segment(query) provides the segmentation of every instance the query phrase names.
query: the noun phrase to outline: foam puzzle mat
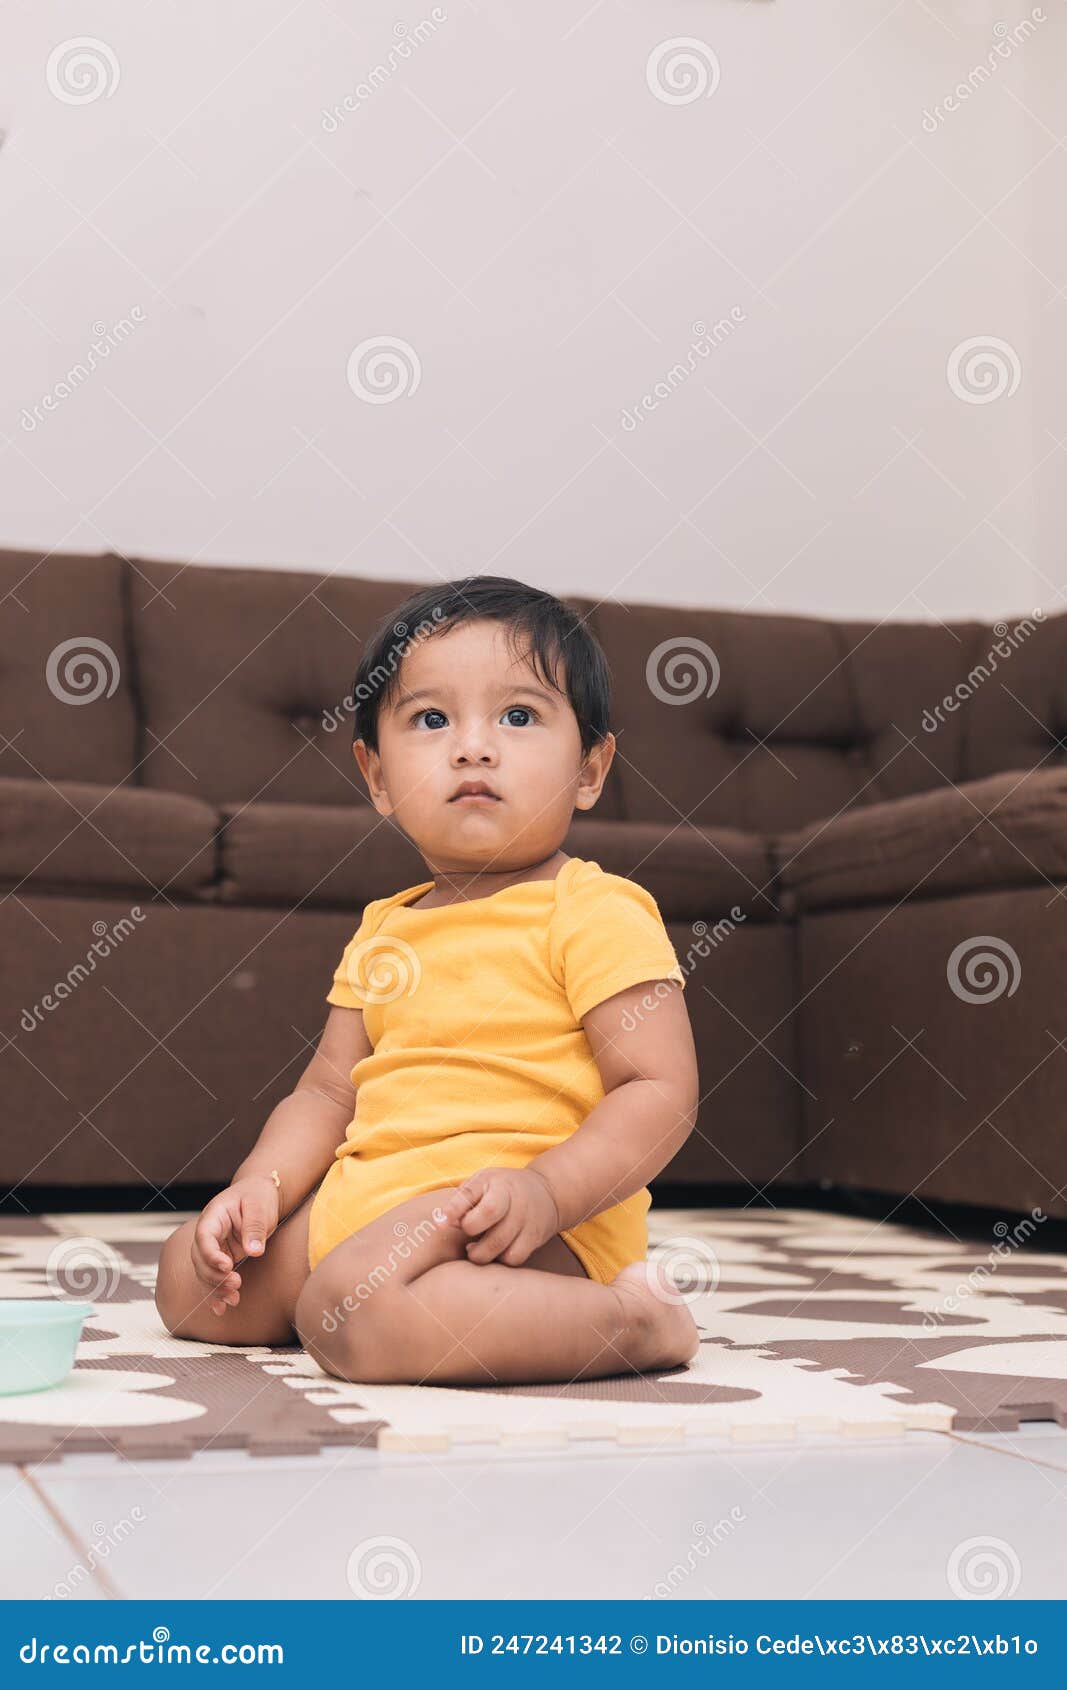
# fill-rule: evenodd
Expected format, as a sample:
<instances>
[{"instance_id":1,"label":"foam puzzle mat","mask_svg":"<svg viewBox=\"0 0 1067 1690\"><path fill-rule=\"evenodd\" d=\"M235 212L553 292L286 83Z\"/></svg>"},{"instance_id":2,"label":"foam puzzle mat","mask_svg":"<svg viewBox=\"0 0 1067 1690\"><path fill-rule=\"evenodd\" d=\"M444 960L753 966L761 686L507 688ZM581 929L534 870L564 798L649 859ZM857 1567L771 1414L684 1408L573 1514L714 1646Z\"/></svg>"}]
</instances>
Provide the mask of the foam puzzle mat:
<instances>
[{"instance_id":1,"label":"foam puzzle mat","mask_svg":"<svg viewBox=\"0 0 1067 1690\"><path fill-rule=\"evenodd\" d=\"M651 1210L650 1250L688 1297L703 1341L688 1366L565 1384L442 1387L346 1384L325 1373L300 1347L236 1347L171 1338L158 1318L152 1293L160 1244L185 1213L63 1214L0 1218L0 1298L68 1297L93 1304L69 1378L51 1390L0 1397L0 1460L53 1462L69 1452L108 1450L133 1459L190 1456L202 1448L239 1448L254 1454L314 1453L331 1446L372 1446L384 1452L430 1451L483 1443L514 1449L587 1450L592 1440L653 1447L708 1436L737 1443L796 1439L810 1432L848 1438L906 1437L911 1429L1013 1431L1023 1419L1067 1423L1067 1255L1041 1252L1040 1228L1021 1238L1013 1231L986 1244L963 1243L912 1228L805 1210Z\"/></svg>"}]
</instances>

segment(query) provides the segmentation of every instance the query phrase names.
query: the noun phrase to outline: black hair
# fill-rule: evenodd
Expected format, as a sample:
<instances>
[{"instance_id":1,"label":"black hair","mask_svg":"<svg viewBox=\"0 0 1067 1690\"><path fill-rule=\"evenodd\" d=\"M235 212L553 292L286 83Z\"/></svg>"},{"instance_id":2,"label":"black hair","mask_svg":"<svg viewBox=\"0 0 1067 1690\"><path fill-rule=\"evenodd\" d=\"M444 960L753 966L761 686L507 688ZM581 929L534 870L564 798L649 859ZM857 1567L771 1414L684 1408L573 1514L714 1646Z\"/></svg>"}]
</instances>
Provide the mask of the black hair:
<instances>
[{"instance_id":1,"label":"black hair","mask_svg":"<svg viewBox=\"0 0 1067 1690\"><path fill-rule=\"evenodd\" d=\"M611 680L607 657L582 617L557 598L512 578L478 574L417 591L381 622L369 640L353 683L354 727L353 740L362 739L371 750L378 751L377 725L380 709L391 702L400 689L400 663L412 643L467 621L483 619L506 623L517 656L529 661L548 687L564 695L553 673L561 657L566 693L578 723L584 756L610 732ZM527 641L525 650L517 650L520 641Z\"/></svg>"}]
</instances>

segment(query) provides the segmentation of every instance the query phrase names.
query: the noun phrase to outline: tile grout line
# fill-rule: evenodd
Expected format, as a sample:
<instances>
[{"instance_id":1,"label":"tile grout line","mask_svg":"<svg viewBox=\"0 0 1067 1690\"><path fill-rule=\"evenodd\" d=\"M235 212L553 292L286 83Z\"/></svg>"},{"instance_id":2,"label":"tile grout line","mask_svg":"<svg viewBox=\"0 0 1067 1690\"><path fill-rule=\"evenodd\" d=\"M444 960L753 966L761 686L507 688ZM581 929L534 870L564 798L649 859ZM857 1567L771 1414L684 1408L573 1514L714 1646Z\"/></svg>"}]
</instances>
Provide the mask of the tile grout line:
<instances>
[{"instance_id":1,"label":"tile grout line","mask_svg":"<svg viewBox=\"0 0 1067 1690\"><path fill-rule=\"evenodd\" d=\"M30 1473L23 1463L19 1462L15 1465L21 1478L45 1510L75 1554L79 1564L87 1557L85 1546L80 1543L75 1529L57 1504L39 1482L35 1474ZM95 1564L88 1568L90 1578L97 1582L106 1599L122 1600L121 1594L99 1566Z\"/></svg>"},{"instance_id":2,"label":"tile grout line","mask_svg":"<svg viewBox=\"0 0 1067 1690\"><path fill-rule=\"evenodd\" d=\"M1056 1421L1030 1420L1025 1421L1020 1418L1019 1425L1048 1425L1053 1429L1048 1435L1053 1438L1060 1433L1064 1448L1064 1461L1060 1463L1045 1457L1027 1454L1023 1449L1000 1446L989 1442L977 1435L949 1430L937 1433L956 1442L984 1449L994 1454L1020 1459L1029 1465L1036 1465L1067 1474L1067 1429ZM1007 1437L1017 1436L1018 1432L1005 1432L1000 1436Z\"/></svg>"}]
</instances>

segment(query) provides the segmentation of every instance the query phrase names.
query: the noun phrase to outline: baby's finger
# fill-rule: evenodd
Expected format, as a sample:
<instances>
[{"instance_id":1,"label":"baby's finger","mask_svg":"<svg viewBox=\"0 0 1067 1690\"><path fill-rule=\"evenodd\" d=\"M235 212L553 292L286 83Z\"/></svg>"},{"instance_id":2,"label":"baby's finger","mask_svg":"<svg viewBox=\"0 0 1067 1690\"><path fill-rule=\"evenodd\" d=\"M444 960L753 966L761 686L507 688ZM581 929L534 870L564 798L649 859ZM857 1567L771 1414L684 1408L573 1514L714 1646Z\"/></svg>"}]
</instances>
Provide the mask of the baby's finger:
<instances>
[{"instance_id":1,"label":"baby's finger","mask_svg":"<svg viewBox=\"0 0 1067 1690\"><path fill-rule=\"evenodd\" d=\"M240 1277L236 1274L231 1274L211 1289L209 1306L215 1314L222 1314L226 1307L236 1307L240 1299Z\"/></svg>"},{"instance_id":2,"label":"baby's finger","mask_svg":"<svg viewBox=\"0 0 1067 1690\"><path fill-rule=\"evenodd\" d=\"M237 1231L239 1244L245 1255L256 1256L263 1253L270 1228L266 1204L257 1192L242 1198L240 1208L240 1222Z\"/></svg>"},{"instance_id":3,"label":"baby's finger","mask_svg":"<svg viewBox=\"0 0 1067 1690\"><path fill-rule=\"evenodd\" d=\"M239 1289L241 1282L240 1275L233 1271L223 1274L211 1269L196 1267L196 1279L204 1289L205 1297L218 1298L224 1289L233 1288Z\"/></svg>"},{"instance_id":4,"label":"baby's finger","mask_svg":"<svg viewBox=\"0 0 1067 1690\"><path fill-rule=\"evenodd\" d=\"M537 1246L536 1236L526 1228L521 1228L506 1249L501 1252L499 1259L504 1265L513 1266L523 1265Z\"/></svg>"},{"instance_id":5,"label":"baby's finger","mask_svg":"<svg viewBox=\"0 0 1067 1690\"><path fill-rule=\"evenodd\" d=\"M457 1201L458 1208L462 1209L464 1205L471 1206L482 1198L489 1186L489 1169L483 1169L470 1176L455 1188L449 1195Z\"/></svg>"},{"instance_id":6,"label":"baby's finger","mask_svg":"<svg viewBox=\"0 0 1067 1690\"><path fill-rule=\"evenodd\" d=\"M191 1251L194 1261L199 1261L206 1270L218 1273L224 1273L230 1270L233 1264L232 1259L223 1247L217 1236L213 1232L202 1231L199 1225L195 1232Z\"/></svg>"},{"instance_id":7,"label":"baby's finger","mask_svg":"<svg viewBox=\"0 0 1067 1690\"><path fill-rule=\"evenodd\" d=\"M476 1202L476 1198L464 1185L439 1196L438 1207L448 1224L458 1225L464 1215Z\"/></svg>"},{"instance_id":8,"label":"baby's finger","mask_svg":"<svg viewBox=\"0 0 1067 1690\"><path fill-rule=\"evenodd\" d=\"M477 1204L462 1217L459 1225L472 1237L482 1234L505 1217L510 1207L510 1193L504 1184L494 1184L488 1188Z\"/></svg>"},{"instance_id":9,"label":"baby's finger","mask_svg":"<svg viewBox=\"0 0 1067 1690\"><path fill-rule=\"evenodd\" d=\"M222 1272L228 1271L234 1264L227 1248L231 1224L228 1212L223 1206L213 1210L209 1204L202 1214L194 1230L193 1244L194 1252L198 1251L205 1264Z\"/></svg>"},{"instance_id":10,"label":"baby's finger","mask_svg":"<svg viewBox=\"0 0 1067 1690\"><path fill-rule=\"evenodd\" d=\"M210 1289L234 1269L232 1261L224 1251L220 1253L217 1247L207 1253L200 1245L195 1236L190 1251L192 1265L197 1278Z\"/></svg>"},{"instance_id":11,"label":"baby's finger","mask_svg":"<svg viewBox=\"0 0 1067 1690\"><path fill-rule=\"evenodd\" d=\"M513 1241L520 1230L513 1218L507 1215L481 1237L471 1240L466 1247L467 1260L482 1264L494 1260L504 1252Z\"/></svg>"}]
</instances>

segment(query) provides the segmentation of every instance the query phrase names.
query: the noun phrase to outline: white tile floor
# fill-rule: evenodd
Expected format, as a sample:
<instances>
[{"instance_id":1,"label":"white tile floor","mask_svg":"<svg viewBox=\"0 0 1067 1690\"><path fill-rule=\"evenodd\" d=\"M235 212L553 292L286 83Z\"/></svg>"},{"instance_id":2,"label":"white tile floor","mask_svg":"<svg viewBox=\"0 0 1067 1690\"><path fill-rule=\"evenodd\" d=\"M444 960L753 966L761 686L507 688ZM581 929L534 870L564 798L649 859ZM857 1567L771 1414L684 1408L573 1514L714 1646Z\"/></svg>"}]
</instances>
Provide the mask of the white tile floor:
<instances>
[{"instance_id":1,"label":"white tile floor","mask_svg":"<svg viewBox=\"0 0 1067 1690\"><path fill-rule=\"evenodd\" d=\"M390 1593L398 1577L406 1594L433 1599L530 1597L809 1598L951 1598L947 1568L954 1551L974 1538L1000 1540L989 1552L996 1566L1008 1565L1018 1598L1067 1598L1067 1431L1041 1421L1012 1434L913 1433L902 1439L852 1444L835 1440L746 1447L711 1445L625 1451L608 1444L562 1460L554 1454L502 1455L488 1446L442 1455L385 1456L354 1449L307 1457L255 1458L231 1451L204 1452L187 1461L128 1462L106 1454L74 1456L32 1468L0 1468L0 1588L11 1597L352 1598L350 1578L369 1595Z\"/></svg>"}]
</instances>

